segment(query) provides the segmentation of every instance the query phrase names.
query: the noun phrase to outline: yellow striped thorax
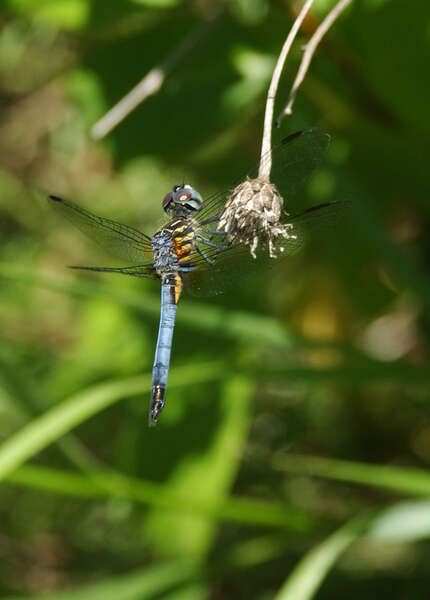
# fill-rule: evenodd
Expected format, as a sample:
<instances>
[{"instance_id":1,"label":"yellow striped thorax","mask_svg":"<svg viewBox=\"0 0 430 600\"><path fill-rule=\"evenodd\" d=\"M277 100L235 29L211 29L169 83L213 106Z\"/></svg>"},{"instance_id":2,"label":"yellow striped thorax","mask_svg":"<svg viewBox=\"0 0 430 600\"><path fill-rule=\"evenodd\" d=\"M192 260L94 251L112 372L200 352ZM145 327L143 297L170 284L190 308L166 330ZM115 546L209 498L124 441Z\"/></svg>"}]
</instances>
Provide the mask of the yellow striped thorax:
<instances>
[{"instance_id":1,"label":"yellow striped thorax","mask_svg":"<svg viewBox=\"0 0 430 600\"><path fill-rule=\"evenodd\" d=\"M187 260L190 253L194 250L196 233L194 222L191 218L174 218L156 233L154 235L151 241L153 252L154 266L157 273L160 277L167 273L176 273L180 268L180 264Z\"/></svg>"}]
</instances>

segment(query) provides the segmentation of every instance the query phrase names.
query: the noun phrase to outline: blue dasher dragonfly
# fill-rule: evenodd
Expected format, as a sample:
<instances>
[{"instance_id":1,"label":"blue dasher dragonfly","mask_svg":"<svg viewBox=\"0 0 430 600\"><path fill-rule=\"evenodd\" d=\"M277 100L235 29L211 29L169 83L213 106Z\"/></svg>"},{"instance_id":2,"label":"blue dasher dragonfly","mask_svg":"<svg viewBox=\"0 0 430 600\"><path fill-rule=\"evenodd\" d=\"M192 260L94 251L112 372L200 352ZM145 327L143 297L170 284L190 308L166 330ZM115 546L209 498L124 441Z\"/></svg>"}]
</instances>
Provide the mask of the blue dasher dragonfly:
<instances>
[{"instance_id":1,"label":"blue dasher dragonfly","mask_svg":"<svg viewBox=\"0 0 430 600\"><path fill-rule=\"evenodd\" d=\"M236 285L240 277L261 268L267 268L300 248L312 228L332 222L343 208L343 201L319 204L292 215L283 210L279 221L290 229L292 235L280 236L271 245L271 255L263 245L254 259L248 246L230 235L228 228L220 229L219 225L226 201L232 192L232 188L203 200L200 194L188 184L174 186L161 202L169 221L151 236L133 227L94 214L67 200L54 196L49 198L53 207L87 235L109 252L129 265L122 267L81 266L72 268L153 278L161 281L161 309L158 336L152 374L152 387L149 411L149 426L155 425L164 406L177 305L183 288L195 295L209 295L221 293L231 284ZM271 179L285 200L290 200L299 186L322 161L330 140L329 135L317 129L311 129L288 136L272 152L272 164ZM272 257L277 249L282 252L279 259ZM238 181L253 180L243 176Z\"/></svg>"}]
</instances>

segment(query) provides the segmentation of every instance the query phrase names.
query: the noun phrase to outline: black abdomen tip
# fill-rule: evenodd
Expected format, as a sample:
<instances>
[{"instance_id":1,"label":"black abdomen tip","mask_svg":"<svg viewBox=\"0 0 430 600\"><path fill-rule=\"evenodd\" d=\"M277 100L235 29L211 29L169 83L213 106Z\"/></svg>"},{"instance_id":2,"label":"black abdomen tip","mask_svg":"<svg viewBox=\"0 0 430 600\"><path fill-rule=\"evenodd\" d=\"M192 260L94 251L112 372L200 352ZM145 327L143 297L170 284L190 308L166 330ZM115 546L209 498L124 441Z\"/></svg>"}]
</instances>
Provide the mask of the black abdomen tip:
<instances>
[{"instance_id":1,"label":"black abdomen tip","mask_svg":"<svg viewBox=\"0 0 430 600\"><path fill-rule=\"evenodd\" d=\"M156 425L160 414L163 409L165 402L165 396L166 388L159 384L155 384L152 388L151 402L150 406L149 417L149 426L151 427Z\"/></svg>"}]
</instances>

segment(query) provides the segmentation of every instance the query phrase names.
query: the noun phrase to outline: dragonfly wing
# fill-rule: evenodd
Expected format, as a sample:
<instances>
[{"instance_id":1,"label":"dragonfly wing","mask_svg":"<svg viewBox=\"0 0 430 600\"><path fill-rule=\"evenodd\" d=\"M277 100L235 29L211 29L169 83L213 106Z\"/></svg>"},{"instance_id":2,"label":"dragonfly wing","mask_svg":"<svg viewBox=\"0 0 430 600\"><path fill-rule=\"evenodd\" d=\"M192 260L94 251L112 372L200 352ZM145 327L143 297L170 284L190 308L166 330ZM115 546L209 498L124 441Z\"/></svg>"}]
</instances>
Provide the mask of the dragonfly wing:
<instances>
[{"instance_id":1,"label":"dragonfly wing","mask_svg":"<svg viewBox=\"0 0 430 600\"><path fill-rule=\"evenodd\" d=\"M300 212L290 215L286 213L283 219L284 223L291 223L294 229L299 230L304 236L308 236L312 231L316 231L333 226L351 207L353 203L349 200L342 200L340 201L328 202L312 206Z\"/></svg>"},{"instance_id":2,"label":"dragonfly wing","mask_svg":"<svg viewBox=\"0 0 430 600\"><path fill-rule=\"evenodd\" d=\"M286 137L261 159L262 164L266 164L272 159L270 180L275 184L284 200L284 207L289 199L293 197L296 192L314 170L323 162L330 140L329 134L317 128L300 131ZM237 179L230 188L207 198L199 215L199 220L203 222L222 212L226 201L235 187L247 178L257 178L260 162L245 174Z\"/></svg>"},{"instance_id":3,"label":"dragonfly wing","mask_svg":"<svg viewBox=\"0 0 430 600\"><path fill-rule=\"evenodd\" d=\"M85 234L94 241L111 254L118 258L127 262L135 262L139 264L152 259L152 249L149 237L135 228L125 225L104 217L98 216L70 201L54 196L50 196L49 201L53 208L59 213L70 221Z\"/></svg>"},{"instance_id":4,"label":"dragonfly wing","mask_svg":"<svg viewBox=\"0 0 430 600\"><path fill-rule=\"evenodd\" d=\"M204 253L205 258L196 252L192 254L190 265L196 267L193 271L183 274L185 288L194 296L208 296L220 294L238 284L242 280L253 276L259 270L269 270L284 262L284 260L300 251L313 232L333 225L351 204L347 200L338 202L326 203L311 207L299 213L286 217L284 222L293 224L288 232L291 237L285 238L279 235L274 246L276 258L271 258L267 247L259 245L256 252L256 259L252 258L249 247L241 243L233 244L226 250L219 250L215 248L208 249L203 245L198 246Z\"/></svg>"},{"instance_id":5,"label":"dragonfly wing","mask_svg":"<svg viewBox=\"0 0 430 600\"><path fill-rule=\"evenodd\" d=\"M138 277L142 277L157 278L152 262L147 264L143 265L124 267L120 268L108 267L84 266L70 266L71 269L91 271L98 272L103 272L116 273Z\"/></svg>"},{"instance_id":6,"label":"dragonfly wing","mask_svg":"<svg viewBox=\"0 0 430 600\"><path fill-rule=\"evenodd\" d=\"M329 134L319 129L314 128L301 132L297 132L283 139L279 145L275 147L272 156L272 165L270 179L277 187L284 200L284 208L288 208L286 205L289 199L293 197L315 169L317 169L324 161L326 152L330 142L330 138ZM264 156L261 162L265 163L270 160L270 156Z\"/></svg>"},{"instance_id":7,"label":"dragonfly wing","mask_svg":"<svg viewBox=\"0 0 430 600\"><path fill-rule=\"evenodd\" d=\"M226 250L208 252L204 249L206 258L211 261L210 266L198 255L193 255L191 263L195 270L183 274L184 285L186 290L192 295L205 297L222 294L237 285L240 281L251 277L258 271L263 269L267 270L279 264L279 259L292 255L299 251L305 240L301 234L287 240L283 238L275 246L275 251L281 258L270 258L268 250L264 247L257 251L257 255L255 259L250 254L249 246L242 244L234 244ZM278 246L283 247L282 254L279 250Z\"/></svg>"}]
</instances>

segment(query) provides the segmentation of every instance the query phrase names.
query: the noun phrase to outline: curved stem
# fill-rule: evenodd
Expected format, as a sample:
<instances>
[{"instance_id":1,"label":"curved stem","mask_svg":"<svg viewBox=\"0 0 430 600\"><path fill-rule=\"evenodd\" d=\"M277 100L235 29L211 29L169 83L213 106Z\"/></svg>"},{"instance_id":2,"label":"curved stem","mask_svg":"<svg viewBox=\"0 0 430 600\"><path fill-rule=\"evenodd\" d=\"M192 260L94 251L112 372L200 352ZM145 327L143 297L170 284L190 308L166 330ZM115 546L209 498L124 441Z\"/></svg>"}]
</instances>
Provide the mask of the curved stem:
<instances>
[{"instance_id":1,"label":"curved stem","mask_svg":"<svg viewBox=\"0 0 430 600\"><path fill-rule=\"evenodd\" d=\"M292 108L297 92L305 77L314 54L318 45L323 37L343 10L353 1L351 0L340 0L320 24L306 46L298 72L293 84L286 106L279 116L276 122L278 128L283 117L292 113Z\"/></svg>"},{"instance_id":2,"label":"curved stem","mask_svg":"<svg viewBox=\"0 0 430 600\"><path fill-rule=\"evenodd\" d=\"M278 86L283 67L293 42L303 21L314 0L307 0L303 6L292 27L288 35L280 54L274 70L269 88L266 105L261 154L261 159L258 177L269 181L272 161L270 153L271 147L271 134L275 99Z\"/></svg>"}]
</instances>

